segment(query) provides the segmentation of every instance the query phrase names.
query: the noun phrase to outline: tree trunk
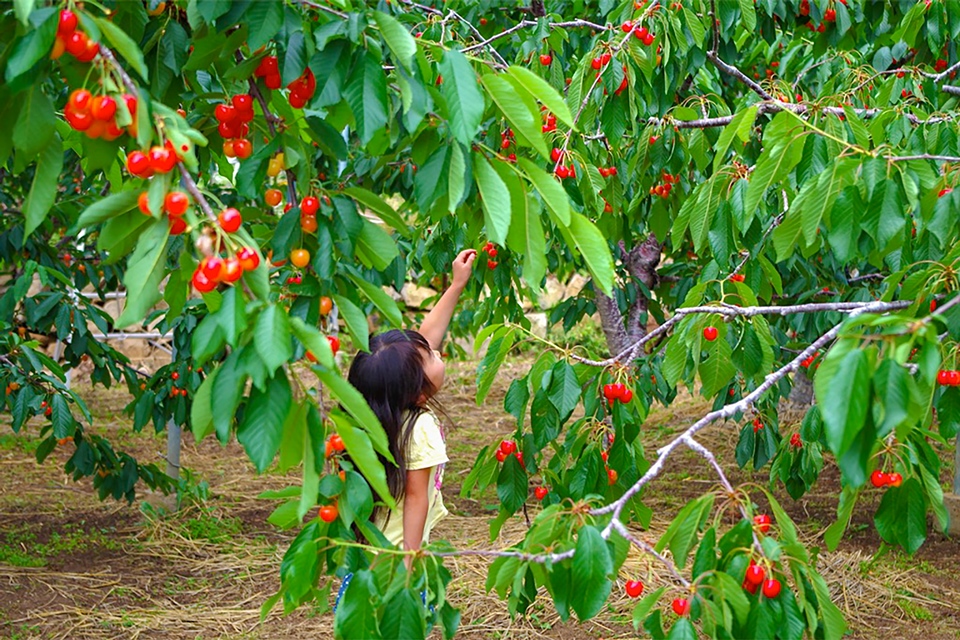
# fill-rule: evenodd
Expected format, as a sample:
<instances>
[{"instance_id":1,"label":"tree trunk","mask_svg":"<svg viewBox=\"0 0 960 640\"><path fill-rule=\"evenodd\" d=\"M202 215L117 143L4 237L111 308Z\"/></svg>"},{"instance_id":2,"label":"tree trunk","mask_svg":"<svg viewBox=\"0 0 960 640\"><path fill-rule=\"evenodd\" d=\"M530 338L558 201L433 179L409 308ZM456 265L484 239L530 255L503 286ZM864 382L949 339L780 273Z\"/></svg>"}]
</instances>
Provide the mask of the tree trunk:
<instances>
[{"instance_id":1,"label":"tree trunk","mask_svg":"<svg viewBox=\"0 0 960 640\"><path fill-rule=\"evenodd\" d=\"M789 402L795 405L806 407L810 406L813 401L813 387L812 382L804 372L797 372L794 376L792 389L789 398Z\"/></svg>"},{"instance_id":2,"label":"tree trunk","mask_svg":"<svg viewBox=\"0 0 960 640\"><path fill-rule=\"evenodd\" d=\"M602 328L605 334L610 355L619 354L626 348L646 335L645 317L648 306L648 299L643 294L638 294L637 299L626 311L626 320L620 309L616 298L597 292L596 301ZM662 246L651 233L645 241L627 251L623 242L620 243L623 263L630 275L651 290L657 285L656 268L660 260Z\"/></svg>"}]
</instances>

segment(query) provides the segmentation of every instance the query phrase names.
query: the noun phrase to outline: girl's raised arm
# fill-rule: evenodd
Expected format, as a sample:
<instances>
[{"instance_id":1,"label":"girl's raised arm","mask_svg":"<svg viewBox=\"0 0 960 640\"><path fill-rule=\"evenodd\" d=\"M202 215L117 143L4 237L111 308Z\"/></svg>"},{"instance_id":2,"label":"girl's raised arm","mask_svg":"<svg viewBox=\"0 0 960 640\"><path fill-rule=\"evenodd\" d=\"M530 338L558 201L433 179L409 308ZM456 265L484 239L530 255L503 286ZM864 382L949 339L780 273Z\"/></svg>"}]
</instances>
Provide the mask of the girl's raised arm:
<instances>
[{"instance_id":1,"label":"girl's raised arm","mask_svg":"<svg viewBox=\"0 0 960 640\"><path fill-rule=\"evenodd\" d=\"M468 249L460 252L454 260L452 269L453 275L451 284L443 294L440 299L424 320L419 331L428 342L432 349L439 350L457 303L468 281L472 271L472 266L477 254L476 250Z\"/></svg>"}]
</instances>

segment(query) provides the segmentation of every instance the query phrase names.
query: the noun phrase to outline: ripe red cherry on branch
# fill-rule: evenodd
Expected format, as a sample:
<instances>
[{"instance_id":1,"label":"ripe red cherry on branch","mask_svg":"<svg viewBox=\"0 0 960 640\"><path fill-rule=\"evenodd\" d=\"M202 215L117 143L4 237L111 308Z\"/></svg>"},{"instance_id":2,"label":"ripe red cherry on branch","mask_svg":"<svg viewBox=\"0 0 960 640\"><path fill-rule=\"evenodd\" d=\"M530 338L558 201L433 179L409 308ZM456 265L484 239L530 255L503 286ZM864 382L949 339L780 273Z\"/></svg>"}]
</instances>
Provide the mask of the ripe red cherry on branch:
<instances>
[{"instance_id":1,"label":"ripe red cherry on branch","mask_svg":"<svg viewBox=\"0 0 960 640\"><path fill-rule=\"evenodd\" d=\"M871 483L876 489L887 485L888 479L887 474L880 470L876 469L871 473L870 480Z\"/></svg>"},{"instance_id":2,"label":"ripe red cherry on branch","mask_svg":"<svg viewBox=\"0 0 960 640\"><path fill-rule=\"evenodd\" d=\"M487 264L488 268L488 269L493 270L498 266L497 262L493 260L488 260Z\"/></svg>"},{"instance_id":3,"label":"ripe red cherry on branch","mask_svg":"<svg viewBox=\"0 0 960 640\"><path fill-rule=\"evenodd\" d=\"M703 334L704 338L708 341L713 341L717 339L718 335L718 329L712 326L704 327Z\"/></svg>"},{"instance_id":4,"label":"ripe red cherry on branch","mask_svg":"<svg viewBox=\"0 0 960 640\"><path fill-rule=\"evenodd\" d=\"M511 440L502 440L499 447L500 451L507 455L513 454L517 450L517 446L515 442Z\"/></svg>"},{"instance_id":5,"label":"ripe red cherry on branch","mask_svg":"<svg viewBox=\"0 0 960 640\"><path fill-rule=\"evenodd\" d=\"M320 519L327 523L331 523L338 518L338 508L334 505L325 505L319 509L319 515Z\"/></svg>"},{"instance_id":6,"label":"ripe red cherry on branch","mask_svg":"<svg viewBox=\"0 0 960 640\"><path fill-rule=\"evenodd\" d=\"M790 441L790 445L798 449L804 447L799 433L794 433L791 437Z\"/></svg>"},{"instance_id":7,"label":"ripe red cherry on branch","mask_svg":"<svg viewBox=\"0 0 960 640\"><path fill-rule=\"evenodd\" d=\"M689 615L690 606L689 601L685 598L678 598L673 600L671 605L673 610L676 615L683 617Z\"/></svg>"},{"instance_id":8,"label":"ripe red cherry on branch","mask_svg":"<svg viewBox=\"0 0 960 640\"><path fill-rule=\"evenodd\" d=\"M537 501L541 501L548 495L549 491L546 487L539 486L534 489L534 495Z\"/></svg>"},{"instance_id":9,"label":"ripe red cherry on branch","mask_svg":"<svg viewBox=\"0 0 960 640\"><path fill-rule=\"evenodd\" d=\"M151 164L147 155L140 151L133 151L128 154L126 166L129 172L136 176L140 176L150 170Z\"/></svg>"},{"instance_id":10,"label":"ripe red cherry on branch","mask_svg":"<svg viewBox=\"0 0 960 640\"><path fill-rule=\"evenodd\" d=\"M774 578L772 578L767 580L763 583L762 592L765 597L771 599L775 598L780 595L781 585L780 581Z\"/></svg>"},{"instance_id":11,"label":"ripe red cherry on branch","mask_svg":"<svg viewBox=\"0 0 960 640\"><path fill-rule=\"evenodd\" d=\"M942 386L950 386L950 370L939 370L937 376L937 383Z\"/></svg>"},{"instance_id":12,"label":"ripe red cherry on branch","mask_svg":"<svg viewBox=\"0 0 960 640\"><path fill-rule=\"evenodd\" d=\"M765 577L765 571L762 566L755 564L751 564L747 569L745 575L745 581L755 585L758 585L762 583Z\"/></svg>"},{"instance_id":13,"label":"ripe red cherry on branch","mask_svg":"<svg viewBox=\"0 0 960 640\"><path fill-rule=\"evenodd\" d=\"M339 350L340 346L340 339L336 336L326 336L333 355L336 356Z\"/></svg>"},{"instance_id":14,"label":"ripe red cherry on branch","mask_svg":"<svg viewBox=\"0 0 960 640\"><path fill-rule=\"evenodd\" d=\"M59 36L66 38L76 30L78 23L78 19L75 13L68 9L64 9L60 12L57 32Z\"/></svg>"},{"instance_id":15,"label":"ripe red cherry on branch","mask_svg":"<svg viewBox=\"0 0 960 640\"><path fill-rule=\"evenodd\" d=\"M212 282L216 283L220 282L225 270L225 261L218 256L208 256L201 261L200 266L200 270L206 278Z\"/></svg>"},{"instance_id":16,"label":"ripe red cherry on branch","mask_svg":"<svg viewBox=\"0 0 960 640\"><path fill-rule=\"evenodd\" d=\"M824 16L824 20L827 22L835 22L836 18L836 11L831 8L825 11Z\"/></svg>"},{"instance_id":17,"label":"ripe red cherry on branch","mask_svg":"<svg viewBox=\"0 0 960 640\"><path fill-rule=\"evenodd\" d=\"M103 121L109 121L113 119L117 109L117 104L113 97L107 96L103 96L94 99L91 104L91 112L94 118Z\"/></svg>"},{"instance_id":18,"label":"ripe red cherry on branch","mask_svg":"<svg viewBox=\"0 0 960 640\"><path fill-rule=\"evenodd\" d=\"M204 275L202 271L198 269L193 275L192 280L193 287L202 293L209 292L216 288L217 283L210 280Z\"/></svg>"},{"instance_id":19,"label":"ripe red cherry on branch","mask_svg":"<svg viewBox=\"0 0 960 640\"><path fill-rule=\"evenodd\" d=\"M302 199L300 207L302 215L314 216L319 209L319 200L313 196L307 196Z\"/></svg>"},{"instance_id":20,"label":"ripe red cherry on branch","mask_svg":"<svg viewBox=\"0 0 960 640\"><path fill-rule=\"evenodd\" d=\"M185 213L189 205L189 200L186 194L182 192L175 191L167 194L164 200L164 209L170 216L180 216Z\"/></svg>"},{"instance_id":21,"label":"ripe red cherry on branch","mask_svg":"<svg viewBox=\"0 0 960 640\"><path fill-rule=\"evenodd\" d=\"M628 596L632 598L636 598L640 596L643 592L644 586L642 582L637 580L630 580L625 583L625 590Z\"/></svg>"},{"instance_id":22,"label":"ripe red cherry on branch","mask_svg":"<svg viewBox=\"0 0 960 640\"><path fill-rule=\"evenodd\" d=\"M607 469L608 481L608 485L613 485L617 483L618 477L618 472L613 469Z\"/></svg>"},{"instance_id":23,"label":"ripe red cherry on branch","mask_svg":"<svg viewBox=\"0 0 960 640\"><path fill-rule=\"evenodd\" d=\"M222 281L231 283L236 281L243 275L243 269L238 258L232 256L225 259L225 264Z\"/></svg>"},{"instance_id":24,"label":"ripe red cherry on branch","mask_svg":"<svg viewBox=\"0 0 960 640\"><path fill-rule=\"evenodd\" d=\"M244 247L237 253L237 257L240 262L241 266L244 271L251 271L257 268L261 262L258 253L252 248L248 247Z\"/></svg>"},{"instance_id":25,"label":"ripe red cherry on branch","mask_svg":"<svg viewBox=\"0 0 960 640\"><path fill-rule=\"evenodd\" d=\"M887 476L887 486L897 487L901 486L902 482L902 474L894 472Z\"/></svg>"},{"instance_id":26,"label":"ripe red cherry on branch","mask_svg":"<svg viewBox=\"0 0 960 640\"><path fill-rule=\"evenodd\" d=\"M502 450L498 449L496 452L495 456L499 463L503 463L508 455L508 454L504 453Z\"/></svg>"},{"instance_id":27,"label":"ripe red cherry on branch","mask_svg":"<svg viewBox=\"0 0 960 640\"><path fill-rule=\"evenodd\" d=\"M539 56L540 64L544 66L549 66L552 61L552 56L549 54L543 54Z\"/></svg>"},{"instance_id":28,"label":"ripe red cherry on branch","mask_svg":"<svg viewBox=\"0 0 960 640\"><path fill-rule=\"evenodd\" d=\"M220 228L229 233L233 233L237 231L242 224L242 217L239 211L236 208L230 207L225 209L218 214L218 221Z\"/></svg>"},{"instance_id":29,"label":"ripe red cherry on branch","mask_svg":"<svg viewBox=\"0 0 960 640\"><path fill-rule=\"evenodd\" d=\"M960 371L954 370L950 370L948 373L948 382L949 386L960 386Z\"/></svg>"},{"instance_id":30,"label":"ripe red cherry on branch","mask_svg":"<svg viewBox=\"0 0 960 640\"><path fill-rule=\"evenodd\" d=\"M769 515L765 514L761 514L756 516L755 516L753 520L755 525L760 532L765 533L769 531L771 524L771 519Z\"/></svg>"}]
</instances>

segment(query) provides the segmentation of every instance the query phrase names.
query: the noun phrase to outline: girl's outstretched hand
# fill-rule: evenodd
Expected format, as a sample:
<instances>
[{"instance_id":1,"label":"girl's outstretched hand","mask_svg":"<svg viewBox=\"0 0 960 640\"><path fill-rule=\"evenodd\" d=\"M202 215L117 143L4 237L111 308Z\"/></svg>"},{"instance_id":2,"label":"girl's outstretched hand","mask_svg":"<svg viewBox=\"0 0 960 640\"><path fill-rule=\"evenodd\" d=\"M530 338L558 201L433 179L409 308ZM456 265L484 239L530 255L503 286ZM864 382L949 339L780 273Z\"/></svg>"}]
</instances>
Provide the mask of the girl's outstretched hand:
<instances>
[{"instance_id":1,"label":"girl's outstretched hand","mask_svg":"<svg viewBox=\"0 0 960 640\"><path fill-rule=\"evenodd\" d=\"M472 273L472 267L477 255L477 251L473 249L467 249L460 252L454 260L452 269L453 273L452 285L461 289L465 287Z\"/></svg>"}]
</instances>

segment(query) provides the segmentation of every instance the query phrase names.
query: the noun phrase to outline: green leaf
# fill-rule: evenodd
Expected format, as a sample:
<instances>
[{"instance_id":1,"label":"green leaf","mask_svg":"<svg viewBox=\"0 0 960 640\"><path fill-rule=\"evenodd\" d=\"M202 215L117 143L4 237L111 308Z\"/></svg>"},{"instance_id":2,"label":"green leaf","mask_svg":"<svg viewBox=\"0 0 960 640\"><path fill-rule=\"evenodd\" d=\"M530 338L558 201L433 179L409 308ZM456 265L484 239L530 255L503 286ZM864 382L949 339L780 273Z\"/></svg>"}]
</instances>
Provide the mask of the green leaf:
<instances>
[{"instance_id":1,"label":"green leaf","mask_svg":"<svg viewBox=\"0 0 960 640\"><path fill-rule=\"evenodd\" d=\"M466 191L466 160L459 144L452 145L448 170L448 211L454 215L457 208L463 199Z\"/></svg>"},{"instance_id":2,"label":"green leaf","mask_svg":"<svg viewBox=\"0 0 960 640\"><path fill-rule=\"evenodd\" d=\"M24 238L30 235L43 221L53 205L57 195L58 181L63 165L63 147L58 134L53 136L50 143L43 150L38 160L30 190L23 204L25 220Z\"/></svg>"},{"instance_id":3,"label":"green leaf","mask_svg":"<svg viewBox=\"0 0 960 640\"><path fill-rule=\"evenodd\" d=\"M164 219L156 221L141 234L135 250L128 262L128 267L123 279L127 292L126 304L122 313L115 323L118 328L126 327L142 320L150 310L162 297L159 286L165 274L169 228L168 222Z\"/></svg>"},{"instance_id":4,"label":"green leaf","mask_svg":"<svg viewBox=\"0 0 960 640\"><path fill-rule=\"evenodd\" d=\"M297 25L296 29L288 33L285 54L283 57L280 71L282 77L281 82L283 86L287 86L301 76L307 67L308 59L307 44L303 31L300 30L300 25Z\"/></svg>"},{"instance_id":5,"label":"green leaf","mask_svg":"<svg viewBox=\"0 0 960 640\"><path fill-rule=\"evenodd\" d=\"M282 438L284 422L291 409L291 388L284 372L280 372L268 381L266 389L262 391L253 387L244 414L243 422L238 427L237 438L244 448L259 473L263 473L270 465L277 452Z\"/></svg>"},{"instance_id":6,"label":"green leaf","mask_svg":"<svg viewBox=\"0 0 960 640\"><path fill-rule=\"evenodd\" d=\"M687 617L682 617L676 621L668 634L665 640L697 640L697 633L691 621Z\"/></svg>"},{"instance_id":7,"label":"green leaf","mask_svg":"<svg viewBox=\"0 0 960 640\"><path fill-rule=\"evenodd\" d=\"M336 367L333 353L329 342L326 338L317 328L307 324L297 317L290 317L290 325L294 335L304 346L322 365L332 369Z\"/></svg>"},{"instance_id":8,"label":"green leaf","mask_svg":"<svg viewBox=\"0 0 960 640\"><path fill-rule=\"evenodd\" d=\"M480 194L487 237L496 244L501 245L505 244L510 225L512 209L510 195L506 185L484 156L480 153L474 153L474 167L475 175Z\"/></svg>"},{"instance_id":9,"label":"green leaf","mask_svg":"<svg viewBox=\"0 0 960 640\"><path fill-rule=\"evenodd\" d=\"M148 81L148 72L143 53L137 43L133 41L125 31L111 21L100 18L94 18L94 21L106 38L143 80Z\"/></svg>"},{"instance_id":10,"label":"green leaf","mask_svg":"<svg viewBox=\"0 0 960 640\"><path fill-rule=\"evenodd\" d=\"M37 28L29 32L17 41L7 61L4 77L8 84L17 80L24 74L28 72L41 60L49 55L56 37L59 13L53 10L45 21ZM19 10L22 3L18 2L16 6ZM27 22L23 20L25 27Z\"/></svg>"},{"instance_id":11,"label":"green leaf","mask_svg":"<svg viewBox=\"0 0 960 640\"><path fill-rule=\"evenodd\" d=\"M29 23L29 16L33 11L36 1L37 0L14 0L14 6L16 17L24 27L27 27Z\"/></svg>"},{"instance_id":12,"label":"green leaf","mask_svg":"<svg viewBox=\"0 0 960 640\"><path fill-rule=\"evenodd\" d=\"M712 508L714 500L713 495L709 494L691 501L678 513L655 547L659 552L669 546L675 562L680 568L684 567L690 551L696 543L701 524Z\"/></svg>"},{"instance_id":13,"label":"green leaf","mask_svg":"<svg viewBox=\"0 0 960 640\"><path fill-rule=\"evenodd\" d=\"M859 496L859 490L849 486L845 486L841 492L837 509L837 520L824 532L824 540L828 550L833 551L837 548L848 525L855 505Z\"/></svg>"},{"instance_id":14,"label":"green leaf","mask_svg":"<svg viewBox=\"0 0 960 640\"><path fill-rule=\"evenodd\" d=\"M756 14L753 0L739 0L740 11L741 11L742 26L749 32L754 30L756 26Z\"/></svg>"},{"instance_id":15,"label":"green leaf","mask_svg":"<svg viewBox=\"0 0 960 640\"><path fill-rule=\"evenodd\" d=\"M334 294L332 297L338 309L340 316L344 320L349 331L359 349L365 351L369 351L369 327L366 316L362 310L349 299L339 295Z\"/></svg>"},{"instance_id":16,"label":"green leaf","mask_svg":"<svg viewBox=\"0 0 960 640\"><path fill-rule=\"evenodd\" d=\"M853 349L845 354L837 364L835 370L825 370L826 366L822 367L817 374L816 395L824 422L826 441L832 452L839 457L845 453L863 427L866 418L870 393L870 375L868 359L864 351Z\"/></svg>"},{"instance_id":17,"label":"green leaf","mask_svg":"<svg viewBox=\"0 0 960 640\"><path fill-rule=\"evenodd\" d=\"M334 617L334 632L336 638L353 639L377 640L383 637L378 627L378 617L375 605L378 599L378 592L373 571L365 569L354 573L343 595Z\"/></svg>"},{"instance_id":18,"label":"green leaf","mask_svg":"<svg viewBox=\"0 0 960 640\"><path fill-rule=\"evenodd\" d=\"M357 64L343 92L353 114L357 132L364 146L387 124L387 101L386 78L379 61L372 51L368 51Z\"/></svg>"},{"instance_id":19,"label":"green leaf","mask_svg":"<svg viewBox=\"0 0 960 640\"><path fill-rule=\"evenodd\" d=\"M350 187L343 190L343 193L351 197L374 213L379 217L388 225L406 237L410 235L410 229L393 207L386 202L379 196L368 190L358 187Z\"/></svg>"},{"instance_id":20,"label":"green leaf","mask_svg":"<svg viewBox=\"0 0 960 640\"><path fill-rule=\"evenodd\" d=\"M137 206L139 196L141 192L137 189L115 193L95 201L82 212L75 226L77 230L95 225L130 211Z\"/></svg>"},{"instance_id":21,"label":"green leaf","mask_svg":"<svg viewBox=\"0 0 960 640\"><path fill-rule=\"evenodd\" d=\"M213 416L211 404L213 384L216 378L217 370L215 370L206 377L197 390L192 400L190 418L191 429L198 443L213 431Z\"/></svg>"},{"instance_id":22,"label":"green leaf","mask_svg":"<svg viewBox=\"0 0 960 640\"><path fill-rule=\"evenodd\" d=\"M576 129L576 124L566 103L560 94L546 81L528 69L520 66L510 66L506 72L512 76L537 100L546 105L550 112L554 114L558 120L571 128Z\"/></svg>"},{"instance_id":23,"label":"green leaf","mask_svg":"<svg viewBox=\"0 0 960 640\"><path fill-rule=\"evenodd\" d=\"M559 224L569 226L571 221L569 197L563 187L559 182L537 165L525 158L520 158L519 163L527 177Z\"/></svg>"},{"instance_id":24,"label":"green leaf","mask_svg":"<svg viewBox=\"0 0 960 640\"><path fill-rule=\"evenodd\" d=\"M350 273L346 274L357 287L374 305L384 316L391 325L398 328L402 326L402 316L396 303L382 288Z\"/></svg>"},{"instance_id":25,"label":"green leaf","mask_svg":"<svg viewBox=\"0 0 960 640\"><path fill-rule=\"evenodd\" d=\"M399 253L396 243L391 236L378 225L364 218L361 230L356 239L356 251L358 257L364 265L383 271L396 259Z\"/></svg>"},{"instance_id":26,"label":"green leaf","mask_svg":"<svg viewBox=\"0 0 960 640\"><path fill-rule=\"evenodd\" d=\"M243 398L243 394L248 376L240 361L241 350L234 350L217 370L216 377L209 400L213 414L213 424L219 440L223 445L229 442L230 434L238 408ZM251 348L248 344L245 349ZM195 404L200 400L195 399Z\"/></svg>"},{"instance_id":27,"label":"green leaf","mask_svg":"<svg viewBox=\"0 0 960 640\"><path fill-rule=\"evenodd\" d=\"M302 484L301 496L296 514L299 521L316 505L319 487L320 478L317 468L315 457L321 449L318 442L314 445L310 440L310 429L303 429L304 438L307 441L303 447ZM299 417L304 415L297 404L291 407L289 415ZM284 433L289 425L289 420L285 420ZM369 495L369 490L361 478L361 482ZM341 510L345 510L346 501L343 500ZM357 475L351 471L351 475ZM281 444L283 439L281 435Z\"/></svg>"},{"instance_id":28,"label":"green leaf","mask_svg":"<svg viewBox=\"0 0 960 640\"><path fill-rule=\"evenodd\" d=\"M587 525L580 528L571 570L571 583L570 605L581 621L591 618L601 610L612 589L612 583L607 577L612 571L612 561L607 544L595 527Z\"/></svg>"},{"instance_id":29,"label":"green leaf","mask_svg":"<svg viewBox=\"0 0 960 640\"><path fill-rule=\"evenodd\" d=\"M640 625L650 611L659 601L667 587L660 587L642 599L634 609L632 616L634 629L639 630Z\"/></svg>"},{"instance_id":30,"label":"green leaf","mask_svg":"<svg viewBox=\"0 0 960 640\"><path fill-rule=\"evenodd\" d=\"M247 44L250 50L254 51L266 44L276 36L283 25L284 11L284 3L277 1L270 1L252 2L244 16L244 20L249 26L250 30L247 37Z\"/></svg>"},{"instance_id":31,"label":"green leaf","mask_svg":"<svg viewBox=\"0 0 960 640\"><path fill-rule=\"evenodd\" d=\"M549 157L549 151L543 138L540 114L531 112L524 100L517 93L512 84L502 77L492 74L481 77L481 82L493 100L513 127L514 131L525 139L544 157Z\"/></svg>"},{"instance_id":32,"label":"green leaf","mask_svg":"<svg viewBox=\"0 0 960 640\"><path fill-rule=\"evenodd\" d=\"M910 419L910 404L911 400L909 388L910 377L906 369L893 359L885 359L880 364L873 376L873 385L875 390L874 417L878 438L884 438L895 429Z\"/></svg>"},{"instance_id":33,"label":"green leaf","mask_svg":"<svg viewBox=\"0 0 960 640\"><path fill-rule=\"evenodd\" d=\"M395 462L390 452L389 441L377 417L370 408L363 396L348 382L330 370L318 369L317 375L343 407L369 435L374 449L390 462Z\"/></svg>"},{"instance_id":34,"label":"green leaf","mask_svg":"<svg viewBox=\"0 0 960 640\"><path fill-rule=\"evenodd\" d=\"M511 455L505 459L500 470L497 481L497 495L501 504L501 508L513 513L522 507L528 496L528 487L527 474L515 456Z\"/></svg>"},{"instance_id":35,"label":"green leaf","mask_svg":"<svg viewBox=\"0 0 960 640\"><path fill-rule=\"evenodd\" d=\"M698 370L702 383L701 393L708 398L715 395L729 384L736 374L737 370L732 361L732 350L728 341L723 335L716 340L707 342L703 346L709 357L700 363Z\"/></svg>"},{"instance_id":36,"label":"green leaf","mask_svg":"<svg viewBox=\"0 0 960 640\"><path fill-rule=\"evenodd\" d=\"M723 130L720 135L716 144L713 166L714 173L716 173L726 160L726 155L735 135L740 135L745 123L752 125L756 118L758 107L757 105L752 105L744 110L737 112L731 121ZM688 23L691 19L688 14ZM689 14L689 10L684 12Z\"/></svg>"},{"instance_id":37,"label":"green leaf","mask_svg":"<svg viewBox=\"0 0 960 640\"><path fill-rule=\"evenodd\" d=\"M18 118L13 130L13 141L15 149L24 156L24 160L28 161L37 156L37 154L49 144L56 130L56 117L51 99L41 90L45 83L38 82L33 85L28 93L24 94Z\"/></svg>"},{"instance_id":38,"label":"green leaf","mask_svg":"<svg viewBox=\"0 0 960 640\"><path fill-rule=\"evenodd\" d=\"M268 373L271 373L283 364L290 360L293 354L293 348L290 339L291 334L289 317L284 309L277 305L271 304L262 310L257 320L254 332L254 343L258 353L267 367Z\"/></svg>"},{"instance_id":39,"label":"green leaf","mask_svg":"<svg viewBox=\"0 0 960 640\"><path fill-rule=\"evenodd\" d=\"M450 50L445 52L439 66L443 79L441 90L447 104L450 129L453 135L461 144L470 145L479 129L485 106L483 95L479 89L476 74L466 57L459 50Z\"/></svg>"},{"instance_id":40,"label":"green leaf","mask_svg":"<svg viewBox=\"0 0 960 640\"><path fill-rule=\"evenodd\" d=\"M425 607L420 598L416 596L414 591L410 589L403 589L387 602L385 610L390 614L383 617L381 632L384 638L399 638L417 639L426 637L426 623L424 617Z\"/></svg>"},{"instance_id":41,"label":"green leaf","mask_svg":"<svg viewBox=\"0 0 960 640\"><path fill-rule=\"evenodd\" d=\"M477 369L477 391L476 398L477 406L481 405L489 392L498 372L515 340L515 332L511 329L492 339L482 360Z\"/></svg>"},{"instance_id":42,"label":"green leaf","mask_svg":"<svg viewBox=\"0 0 960 640\"><path fill-rule=\"evenodd\" d=\"M613 260L605 238L596 226L584 216L575 212L571 212L571 223L567 229L569 237L573 242L583 258L589 271L593 277L595 285L606 295L611 295L614 276L614 269Z\"/></svg>"},{"instance_id":43,"label":"green leaf","mask_svg":"<svg viewBox=\"0 0 960 640\"><path fill-rule=\"evenodd\" d=\"M389 491L383 466L373 449L372 443L366 432L357 428L342 416L334 414L333 418L337 426L337 431L344 443L347 452L353 462L372 488L389 507L394 508L396 503Z\"/></svg>"},{"instance_id":44,"label":"green leaf","mask_svg":"<svg viewBox=\"0 0 960 640\"><path fill-rule=\"evenodd\" d=\"M408 70L412 70L413 59L416 53L416 41L402 24L391 16L379 11L374 11L373 15L383 37L395 60L401 64Z\"/></svg>"}]
</instances>

